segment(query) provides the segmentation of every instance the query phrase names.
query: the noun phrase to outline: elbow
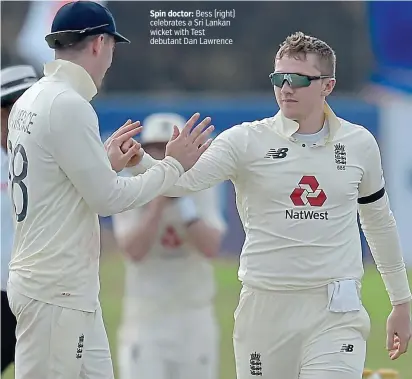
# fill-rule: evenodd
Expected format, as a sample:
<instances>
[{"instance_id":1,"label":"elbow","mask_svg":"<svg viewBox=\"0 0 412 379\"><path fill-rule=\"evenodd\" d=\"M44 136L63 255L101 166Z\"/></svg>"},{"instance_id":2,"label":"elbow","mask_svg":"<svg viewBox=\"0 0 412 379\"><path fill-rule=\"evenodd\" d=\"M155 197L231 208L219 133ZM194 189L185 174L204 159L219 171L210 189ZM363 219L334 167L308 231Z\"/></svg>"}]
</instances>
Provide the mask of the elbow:
<instances>
[{"instance_id":1,"label":"elbow","mask_svg":"<svg viewBox=\"0 0 412 379\"><path fill-rule=\"evenodd\" d=\"M141 249L136 247L136 245L127 240L122 240L124 241L119 241L119 246L122 251L127 258L135 262L138 262L142 260L147 254L147 252Z\"/></svg>"},{"instance_id":2,"label":"elbow","mask_svg":"<svg viewBox=\"0 0 412 379\"><path fill-rule=\"evenodd\" d=\"M108 217L113 215L114 213L112 212L108 209L98 209L100 210L96 210L96 213L101 217Z\"/></svg>"},{"instance_id":3,"label":"elbow","mask_svg":"<svg viewBox=\"0 0 412 379\"><path fill-rule=\"evenodd\" d=\"M116 213L118 213L119 212L114 212L111 206L110 207L110 202L100 196L96 196L93 198L87 199L86 201L90 209L95 213L102 217L106 217L111 216Z\"/></svg>"},{"instance_id":4,"label":"elbow","mask_svg":"<svg viewBox=\"0 0 412 379\"><path fill-rule=\"evenodd\" d=\"M115 214L120 213L126 210L127 209L119 209L119 207L115 207L115 203L106 198L104 198L96 196L94 199L90 199L88 202L89 207L97 214L102 217L107 217L112 216Z\"/></svg>"},{"instance_id":5,"label":"elbow","mask_svg":"<svg viewBox=\"0 0 412 379\"><path fill-rule=\"evenodd\" d=\"M367 204L360 204L359 209L360 220L362 225L362 229L366 232L379 232L385 230L396 228L396 221L394 216L390 208L388 198L385 193L385 196L375 202Z\"/></svg>"},{"instance_id":6,"label":"elbow","mask_svg":"<svg viewBox=\"0 0 412 379\"><path fill-rule=\"evenodd\" d=\"M206 238L207 242L200 249L204 256L208 258L213 258L217 257L221 249L222 237L219 233L215 233L217 234L209 237L211 238Z\"/></svg>"},{"instance_id":7,"label":"elbow","mask_svg":"<svg viewBox=\"0 0 412 379\"><path fill-rule=\"evenodd\" d=\"M217 247L213 246L207 247L205 247L202 252L205 257L211 259L217 257L218 254L220 249Z\"/></svg>"},{"instance_id":8,"label":"elbow","mask_svg":"<svg viewBox=\"0 0 412 379\"><path fill-rule=\"evenodd\" d=\"M117 213L121 213L116 211L108 207L103 206L99 208L96 208L95 212L101 217L107 217L112 216Z\"/></svg>"}]
</instances>

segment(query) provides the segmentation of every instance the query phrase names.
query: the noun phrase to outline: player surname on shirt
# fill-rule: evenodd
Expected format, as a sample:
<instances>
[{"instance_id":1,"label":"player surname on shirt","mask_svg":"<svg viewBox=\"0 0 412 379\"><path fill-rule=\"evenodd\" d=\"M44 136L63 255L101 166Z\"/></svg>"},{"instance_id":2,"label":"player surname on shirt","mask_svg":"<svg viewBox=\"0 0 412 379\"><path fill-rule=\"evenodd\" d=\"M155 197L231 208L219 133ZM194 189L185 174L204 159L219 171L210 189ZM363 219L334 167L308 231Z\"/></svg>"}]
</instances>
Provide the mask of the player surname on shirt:
<instances>
[{"instance_id":1,"label":"player surname on shirt","mask_svg":"<svg viewBox=\"0 0 412 379\"><path fill-rule=\"evenodd\" d=\"M17 131L22 131L28 134L31 134L30 129L31 125L33 125L35 117L37 116L37 114L20 108L16 108L18 109L13 109L12 113L10 117L10 121L9 128L13 129Z\"/></svg>"}]
</instances>

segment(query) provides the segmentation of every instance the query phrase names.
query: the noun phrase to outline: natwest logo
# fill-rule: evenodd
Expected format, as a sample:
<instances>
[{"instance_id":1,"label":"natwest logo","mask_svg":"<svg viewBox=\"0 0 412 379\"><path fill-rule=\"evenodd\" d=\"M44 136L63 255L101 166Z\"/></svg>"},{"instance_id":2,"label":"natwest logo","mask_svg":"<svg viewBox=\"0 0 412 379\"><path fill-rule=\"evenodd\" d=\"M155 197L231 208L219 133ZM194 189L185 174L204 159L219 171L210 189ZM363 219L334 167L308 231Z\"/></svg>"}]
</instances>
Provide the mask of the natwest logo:
<instances>
[{"instance_id":1,"label":"natwest logo","mask_svg":"<svg viewBox=\"0 0 412 379\"><path fill-rule=\"evenodd\" d=\"M292 201L295 206L304 206L308 204L311 206L320 207L324 204L327 198L326 194L323 190L319 188L319 184L317 180L314 176L303 176L299 183L298 182L299 187L295 188L291 194L290 197Z\"/></svg>"},{"instance_id":2,"label":"natwest logo","mask_svg":"<svg viewBox=\"0 0 412 379\"><path fill-rule=\"evenodd\" d=\"M294 189L290 196L290 198L295 206L303 206L308 205L312 207L321 207L325 202L327 198L325 192L320 188L317 179L313 176L303 176L299 183L297 188ZM326 211L321 212L313 210L299 210L292 209L286 210L285 215L286 219L301 220L328 220L328 212Z\"/></svg>"}]
</instances>

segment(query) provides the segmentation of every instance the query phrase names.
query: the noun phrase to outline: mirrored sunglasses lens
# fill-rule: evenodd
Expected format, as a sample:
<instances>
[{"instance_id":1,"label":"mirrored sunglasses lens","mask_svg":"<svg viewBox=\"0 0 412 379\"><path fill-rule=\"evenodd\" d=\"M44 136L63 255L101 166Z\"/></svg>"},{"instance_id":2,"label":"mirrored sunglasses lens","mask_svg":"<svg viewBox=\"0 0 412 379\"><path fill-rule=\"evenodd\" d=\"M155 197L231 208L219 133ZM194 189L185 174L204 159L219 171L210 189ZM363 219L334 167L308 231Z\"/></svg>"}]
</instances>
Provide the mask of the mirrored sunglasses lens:
<instances>
[{"instance_id":1,"label":"mirrored sunglasses lens","mask_svg":"<svg viewBox=\"0 0 412 379\"><path fill-rule=\"evenodd\" d=\"M295 74L288 74L278 73L276 74L275 74L271 77L272 85L282 88L284 81L287 81L290 87L295 88L297 88L306 87L310 85L310 80L305 76L303 76Z\"/></svg>"},{"instance_id":2,"label":"mirrored sunglasses lens","mask_svg":"<svg viewBox=\"0 0 412 379\"><path fill-rule=\"evenodd\" d=\"M306 87L310 85L310 81L307 76L304 76L293 74L289 76L291 77L291 82L290 84L292 88L297 88Z\"/></svg>"}]
</instances>

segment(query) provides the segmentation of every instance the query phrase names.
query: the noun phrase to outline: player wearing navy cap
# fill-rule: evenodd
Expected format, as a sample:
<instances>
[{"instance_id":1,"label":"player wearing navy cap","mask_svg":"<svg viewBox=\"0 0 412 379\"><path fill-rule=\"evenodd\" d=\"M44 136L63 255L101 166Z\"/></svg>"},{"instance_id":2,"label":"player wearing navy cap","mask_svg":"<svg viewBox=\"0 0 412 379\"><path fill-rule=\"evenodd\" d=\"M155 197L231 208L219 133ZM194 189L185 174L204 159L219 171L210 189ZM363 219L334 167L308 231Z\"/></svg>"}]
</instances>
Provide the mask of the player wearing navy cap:
<instances>
[{"instance_id":1,"label":"player wearing navy cap","mask_svg":"<svg viewBox=\"0 0 412 379\"><path fill-rule=\"evenodd\" d=\"M54 49L73 45L88 36L95 36L101 34L106 34L112 36L117 43L131 43L128 39L116 31L116 25L113 16L109 10L103 6L97 3L88 1L75 1L67 4L60 9L53 21L50 33L45 38L50 47Z\"/></svg>"},{"instance_id":2,"label":"player wearing navy cap","mask_svg":"<svg viewBox=\"0 0 412 379\"><path fill-rule=\"evenodd\" d=\"M79 1L62 6L54 19L51 32L46 38L56 53L56 60L45 65L44 77L23 94L13 107L9 120L8 150L11 157L10 172L11 193L15 212L15 236L12 253L7 291L12 311L17 318L16 336L15 379L113 379L112 361L98 297L99 283L100 232L98 215L107 216L143 205L161 194L175 183L181 175L193 165L210 144L207 138L213 127L201 133L211 119L207 118L190 134L190 130L200 115L194 115L180 134L176 131L167 146L165 159L148 173L132 178L121 178L116 175L127 165L139 161L139 144L133 141L130 149L124 154L119 147L140 131L139 123L128 122L111 136L105 146L101 142L97 115L90 104L112 62L113 52L116 43L129 41L118 33L111 13L101 5L88 1Z\"/></svg>"}]
</instances>

